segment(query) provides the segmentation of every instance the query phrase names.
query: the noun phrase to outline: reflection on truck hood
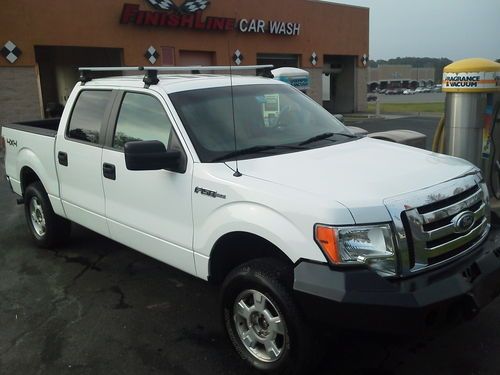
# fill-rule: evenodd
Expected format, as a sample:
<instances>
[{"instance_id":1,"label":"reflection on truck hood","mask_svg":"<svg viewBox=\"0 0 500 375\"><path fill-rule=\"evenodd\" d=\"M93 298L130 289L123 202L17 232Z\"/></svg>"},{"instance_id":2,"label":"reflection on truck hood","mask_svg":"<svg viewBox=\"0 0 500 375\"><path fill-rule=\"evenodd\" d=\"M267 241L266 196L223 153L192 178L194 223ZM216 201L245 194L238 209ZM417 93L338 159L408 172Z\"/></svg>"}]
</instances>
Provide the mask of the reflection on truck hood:
<instances>
[{"instance_id":1,"label":"reflection on truck hood","mask_svg":"<svg viewBox=\"0 0 500 375\"><path fill-rule=\"evenodd\" d=\"M383 199L422 189L457 177L468 172L475 167L467 161L411 147L369 138L364 138L359 140L301 152L239 161L239 170L243 174L293 188L340 202L348 207L357 223L378 222L391 220L383 203Z\"/></svg>"}]
</instances>

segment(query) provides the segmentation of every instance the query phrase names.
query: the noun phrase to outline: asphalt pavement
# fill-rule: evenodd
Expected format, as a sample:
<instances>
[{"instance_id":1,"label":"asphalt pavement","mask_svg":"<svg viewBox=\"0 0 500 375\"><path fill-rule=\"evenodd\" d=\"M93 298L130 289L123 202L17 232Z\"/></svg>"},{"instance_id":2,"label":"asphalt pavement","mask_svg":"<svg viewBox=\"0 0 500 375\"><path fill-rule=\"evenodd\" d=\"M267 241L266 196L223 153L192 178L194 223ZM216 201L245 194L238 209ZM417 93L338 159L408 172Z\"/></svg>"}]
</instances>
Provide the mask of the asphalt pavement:
<instances>
[{"instance_id":1,"label":"asphalt pavement","mask_svg":"<svg viewBox=\"0 0 500 375\"><path fill-rule=\"evenodd\" d=\"M0 156L0 374L90 374L94 375L123 374L170 374L175 375L198 374L257 374L241 363L224 334L218 311L218 290L206 283L81 227L75 226L70 243L55 250L37 249L30 240L25 222L23 207L16 205L15 198L4 182L3 154ZM475 319L436 335L414 338L356 333L329 333L323 344L326 352L319 369L311 374L336 374L359 375L364 374L407 375L436 374L451 375L500 373L500 300L496 300L482 311ZM357 125L378 130L386 126L405 126L403 122L377 122ZM420 120L414 118L411 123L418 124ZM433 126L424 122L421 128Z\"/></svg>"}]
</instances>

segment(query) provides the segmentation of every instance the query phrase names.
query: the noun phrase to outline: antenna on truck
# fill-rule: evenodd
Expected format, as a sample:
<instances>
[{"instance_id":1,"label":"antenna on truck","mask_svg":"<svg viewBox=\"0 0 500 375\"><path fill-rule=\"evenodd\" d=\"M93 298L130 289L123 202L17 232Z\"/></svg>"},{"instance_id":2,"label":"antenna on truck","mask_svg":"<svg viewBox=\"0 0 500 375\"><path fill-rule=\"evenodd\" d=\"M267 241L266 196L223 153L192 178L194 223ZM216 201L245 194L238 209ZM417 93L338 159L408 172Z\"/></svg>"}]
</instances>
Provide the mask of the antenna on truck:
<instances>
[{"instance_id":1,"label":"antenna on truck","mask_svg":"<svg viewBox=\"0 0 500 375\"><path fill-rule=\"evenodd\" d=\"M237 150L237 145L236 126L235 115L234 94L233 86L232 71L232 67L230 64L229 68L230 86L231 95L232 117L233 126L234 148L235 153ZM243 175L239 172L238 163L238 158L236 155L235 164L236 169L233 175L235 177L240 177ZM228 46L228 51L229 49L229 44Z\"/></svg>"}]
</instances>

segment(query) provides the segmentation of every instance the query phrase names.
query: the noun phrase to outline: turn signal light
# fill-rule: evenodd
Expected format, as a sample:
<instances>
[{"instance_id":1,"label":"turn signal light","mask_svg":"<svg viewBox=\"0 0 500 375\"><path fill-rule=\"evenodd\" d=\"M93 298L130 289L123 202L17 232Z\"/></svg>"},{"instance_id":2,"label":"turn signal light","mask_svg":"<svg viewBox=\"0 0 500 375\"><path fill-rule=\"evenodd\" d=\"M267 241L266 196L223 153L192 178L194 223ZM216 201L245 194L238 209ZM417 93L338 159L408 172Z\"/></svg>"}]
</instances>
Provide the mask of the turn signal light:
<instances>
[{"instance_id":1,"label":"turn signal light","mask_svg":"<svg viewBox=\"0 0 500 375\"><path fill-rule=\"evenodd\" d=\"M334 263L341 263L342 260L340 255L338 242L336 232L334 228L320 225L316 225L315 230L315 239L318 244L330 261Z\"/></svg>"}]
</instances>

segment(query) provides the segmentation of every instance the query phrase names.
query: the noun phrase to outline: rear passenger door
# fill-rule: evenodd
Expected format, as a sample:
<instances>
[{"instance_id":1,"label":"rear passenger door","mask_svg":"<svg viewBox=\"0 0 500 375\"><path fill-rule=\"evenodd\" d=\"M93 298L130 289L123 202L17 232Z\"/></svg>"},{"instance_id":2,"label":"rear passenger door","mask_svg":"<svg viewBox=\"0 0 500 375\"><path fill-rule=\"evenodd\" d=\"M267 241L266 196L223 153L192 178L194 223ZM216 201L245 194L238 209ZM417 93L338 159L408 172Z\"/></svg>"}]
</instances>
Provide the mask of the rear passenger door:
<instances>
[{"instance_id":1,"label":"rear passenger door","mask_svg":"<svg viewBox=\"0 0 500 375\"><path fill-rule=\"evenodd\" d=\"M71 220L106 236L110 236L105 217L105 206L101 167L102 151L107 123L110 115L115 94L112 90L83 89L75 94L76 98L68 118L63 117L60 123L66 123L66 127L59 129L56 144L55 155L62 203L67 217Z\"/></svg>"},{"instance_id":2,"label":"rear passenger door","mask_svg":"<svg viewBox=\"0 0 500 375\"><path fill-rule=\"evenodd\" d=\"M192 160L187 156L186 149L177 135L167 106L163 98L152 90L139 90L120 93L115 102L102 159L103 181L106 204L106 214L111 234L111 238L155 258L192 274L196 274L192 249L193 228L192 221L191 196ZM146 171L131 171L126 168L123 146L127 141L154 140L161 141L167 149L180 150L187 162L186 172L180 173L166 170Z\"/></svg>"}]
</instances>

